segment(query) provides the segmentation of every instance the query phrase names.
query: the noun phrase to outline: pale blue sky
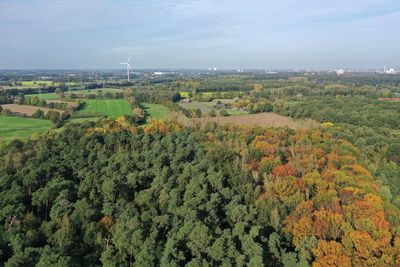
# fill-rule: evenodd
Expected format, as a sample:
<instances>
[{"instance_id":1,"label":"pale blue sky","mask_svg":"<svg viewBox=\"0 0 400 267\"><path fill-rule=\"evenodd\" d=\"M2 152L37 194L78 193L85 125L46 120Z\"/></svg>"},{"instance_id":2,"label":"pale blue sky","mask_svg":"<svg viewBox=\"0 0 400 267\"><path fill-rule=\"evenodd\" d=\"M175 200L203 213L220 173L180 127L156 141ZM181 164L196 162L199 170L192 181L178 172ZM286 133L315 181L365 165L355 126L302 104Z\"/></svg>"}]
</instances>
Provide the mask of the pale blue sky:
<instances>
[{"instance_id":1,"label":"pale blue sky","mask_svg":"<svg viewBox=\"0 0 400 267\"><path fill-rule=\"evenodd\" d=\"M282 0L278 1L262 0L141 0L0 0L0 69L21 68L121 68L118 64L131 55L136 68L206 68L210 66L225 68L375 68L385 65L400 68L400 0Z\"/></svg>"}]
</instances>

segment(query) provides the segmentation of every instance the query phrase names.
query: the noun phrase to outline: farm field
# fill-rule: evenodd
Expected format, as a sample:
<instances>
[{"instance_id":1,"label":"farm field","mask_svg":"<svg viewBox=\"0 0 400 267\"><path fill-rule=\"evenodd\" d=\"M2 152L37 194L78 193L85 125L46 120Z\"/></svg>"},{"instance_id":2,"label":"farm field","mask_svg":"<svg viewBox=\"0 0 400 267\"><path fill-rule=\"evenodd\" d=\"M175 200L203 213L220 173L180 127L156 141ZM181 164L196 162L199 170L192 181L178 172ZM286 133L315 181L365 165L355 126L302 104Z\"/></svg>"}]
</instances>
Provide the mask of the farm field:
<instances>
[{"instance_id":1,"label":"farm field","mask_svg":"<svg viewBox=\"0 0 400 267\"><path fill-rule=\"evenodd\" d=\"M213 97L218 96L218 95L223 97L228 94L233 93L231 92L205 92L201 93L203 95L201 96L209 97ZM234 92L237 93L242 93L240 92Z\"/></svg>"},{"instance_id":2,"label":"farm field","mask_svg":"<svg viewBox=\"0 0 400 267\"><path fill-rule=\"evenodd\" d=\"M115 118L124 115L131 114L131 108L129 104L126 100L118 99L109 99L105 100L92 99L88 100L84 100L85 104L81 110L77 112L78 117L83 116L93 117L106 116Z\"/></svg>"},{"instance_id":3,"label":"farm field","mask_svg":"<svg viewBox=\"0 0 400 267\"><path fill-rule=\"evenodd\" d=\"M190 103L182 102L178 104L183 108L192 110L199 109L201 110L202 114L206 114L210 113L210 111L214 109L218 114L219 110L214 108L218 100L212 100L214 101L206 102L191 101ZM232 109L226 108L228 109L225 109L230 116L244 115L248 114L248 112L239 110ZM218 99L222 101L220 102L227 103L232 103L230 102L234 100L226 99Z\"/></svg>"},{"instance_id":4,"label":"farm field","mask_svg":"<svg viewBox=\"0 0 400 267\"><path fill-rule=\"evenodd\" d=\"M31 118L27 118L12 116L0 116L0 141L9 141L15 138L24 138L28 137L34 133L47 131L52 128L52 123L48 120L39 119Z\"/></svg>"},{"instance_id":5,"label":"farm field","mask_svg":"<svg viewBox=\"0 0 400 267\"><path fill-rule=\"evenodd\" d=\"M65 112L62 110L53 109L49 109L44 107L33 106L29 105L7 104L3 104L5 105L1 105L3 109L8 109L14 114L18 115L22 115L24 114L28 116L32 116L38 109L42 110L46 115L49 110L57 111L61 114Z\"/></svg>"},{"instance_id":6,"label":"farm field","mask_svg":"<svg viewBox=\"0 0 400 267\"><path fill-rule=\"evenodd\" d=\"M247 115L250 114L246 111L239 110L235 109L224 109L227 111L228 115L233 116Z\"/></svg>"},{"instance_id":7,"label":"farm field","mask_svg":"<svg viewBox=\"0 0 400 267\"><path fill-rule=\"evenodd\" d=\"M146 103L141 103L141 105L146 113L147 114L151 117L157 119L169 120L171 117L171 111L165 106L160 104Z\"/></svg>"},{"instance_id":8,"label":"farm field","mask_svg":"<svg viewBox=\"0 0 400 267\"><path fill-rule=\"evenodd\" d=\"M205 103L210 105L212 106L216 105L218 101L223 103L226 104L231 104L235 103L235 100L233 99L225 99L221 98L223 99L213 99L212 101Z\"/></svg>"},{"instance_id":9,"label":"farm field","mask_svg":"<svg viewBox=\"0 0 400 267\"><path fill-rule=\"evenodd\" d=\"M228 94L233 93L231 92L198 92L197 95L200 95L206 97L213 97L218 95L220 98L221 96L223 97ZM187 91L182 91L178 93L180 93L181 97L186 98L190 97L189 96L189 92ZM233 92L236 93L241 93L243 92L237 91Z\"/></svg>"},{"instance_id":10,"label":"farm field","mask_svg":"<svg viewBox=\"0 0 400 267\"><path fill-rule=\"evenodd\" d=\"M221 125L229 124L233 124L241 126L250 126L273 127L287 127L293 129L307 129L315 127L319 124L312 120L295 120L285 116L280 115L273 113L261 113L259 114L244 115L238 116L216 117L207 117L203 118L193 119L194 121L204 125L208 123L215 122Z\"/></svg>"},{"instance_id":11,"label":"farm field","mask_svg":"<svg viewBox=\"0 0 400 267\"><path fill-rule=\"evenodd\" d=\"M190 97L189 96L189 92L184 91L180 91L182 92L178 92L180 93L181 97L186 98Z\"/></svg>"},{"instance_id":12,"label":"farm field","mask_svg":"<svg viewBox=\"0 0 400 267\"><path fill-rule=\"evenodd\" d=\"M43 85L48 86L56 85L59 84L52 81L44 81L38 80L36 81L22 81L21 83L23 87L38 87Z\"/></svg>"},{"instance_id":13,"label":"farm field","mask_svg":"<svg viewBox=\"0 0 400 267\"><path fill-rule=\"evenodd\" d=\"M179 103L180 106L186 109L194 110L196 109L200 109L203 114L206 114L210 112L213 108L208 105L204 104L203 102L193 101L189 103L183 102Z\"/></svg>"},{"instance_id":14,"label":"farm field","mask_svg":"<svg viewBox=\"0 0 400 267\"><path fill-rule=\"evenodd\" d=\"M44 94L30 94L25 96L26 98L33 97L37 97L42 100L54 100L61 99L60 96L54 93L46 93Z\"/></svg>"}]
</instances>

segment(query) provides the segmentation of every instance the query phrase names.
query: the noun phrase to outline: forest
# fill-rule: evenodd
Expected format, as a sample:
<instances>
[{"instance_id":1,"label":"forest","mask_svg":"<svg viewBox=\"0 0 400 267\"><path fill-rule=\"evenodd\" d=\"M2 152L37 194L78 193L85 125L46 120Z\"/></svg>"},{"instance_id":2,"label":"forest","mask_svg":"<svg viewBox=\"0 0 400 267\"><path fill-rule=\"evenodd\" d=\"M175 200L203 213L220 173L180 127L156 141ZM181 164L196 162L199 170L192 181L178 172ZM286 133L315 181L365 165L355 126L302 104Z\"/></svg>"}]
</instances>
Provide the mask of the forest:
<instances>
[{"instance_id":1,"label":"forest","mask_svg":"<svg viewBox=\"0 0 400 267\"><path fill-rule=\"evenodd\" d=\"M399 201L390 194L390 189L376 181L360 160L360 150L346 140L336 138L324 129L296 131L285 129L241 128L233 126L219 127L211 125L203 129L183 128L177 124L154 121L143 127L138 127L121 120L102 119L102 121L68 125L63 132L46 135L23 142L16 139L0 151L1 165L0 231L1 261L7 266L85 266L89 265L120 266L216 266L310 266L387 266L399 264Z\"/></svg>"}]
</instances>

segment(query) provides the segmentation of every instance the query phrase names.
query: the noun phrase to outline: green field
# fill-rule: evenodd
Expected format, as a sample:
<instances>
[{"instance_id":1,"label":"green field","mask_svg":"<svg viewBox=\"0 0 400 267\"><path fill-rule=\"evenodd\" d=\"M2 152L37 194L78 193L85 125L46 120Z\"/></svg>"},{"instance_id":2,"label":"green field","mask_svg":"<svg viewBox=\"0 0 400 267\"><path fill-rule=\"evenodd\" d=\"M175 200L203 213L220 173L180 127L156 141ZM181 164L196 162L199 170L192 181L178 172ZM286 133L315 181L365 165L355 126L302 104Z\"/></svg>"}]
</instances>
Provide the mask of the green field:
<instances>
[{"instance_id":1,"label":"green field","mask_svg":"<svg viewBox=\"0 0 400 267\"><path fill-rule=\"evenodd\" d=\"M217 97L219 94L219 97L223 97L228 94L235 93L243 93L239 91L230 92L228 91L225 92L200 92L196 93L196 95L200 95L204 97ZM178 93L180 93L181 97L186 98L190 97L189 96L189 92L185 91L182 91Z\"/></svg>"},{"instance_id":2,"label":"green field","mask_svg":"<svg viewBox=\"0 0 400 267\"><path fill-rule=\"evenodd\" d=\"M231 109L224 109L227 111L228 115L233 116L247 115L250 114L246 111Z\"/></svg>"},{"instance_id":3,"label":"green field","mask_svg":"<svg viewBox=\"0 0 400 267\"><path fill-rule=\"evenodd\" d=\"M206 114L210 112L213 108L210 106L205 104L204 102L193 101L189 103L184 102L180 102L179 105L184 108L187 109L193 110L200 109L203 114Z\"/></svg>"},{"instance_id":4,"label":"green field","mask_svg":"<svg viewBox=\"0 0 400 267\"><path fill-rule=\"evenodd\" d=\"M56 85L58 83L56 83L52 81L42 81L38 80L36 81L23 81L21 82L22 86L27 87L31 87L43 85L48 86Z\"/></svg>"},{"instance_id":5,"label":"green field","mask_svg":"<svg viewBox=\"0 0 400 267\"><path fill-rule=\"evenodd\" d=\"M190 97L189 96L189 92L183 91L180 92L181 97L186 98Z\"/></svg>"},{"instance_id":6,"label":"green field","mask_svg":"<svg viewBox=\"0 0 400 267\"><path fill-rule=\"evenodd\" d=\"M77 116L87 116L96 117L104 115L110 117L115 118L124 115L128 115L132 113L132 109L129 103L125 100L119 99L95 100L85 100L84 99L85 103L82 109L77 112Z\"/></svg>"},{"instance_id":7,"label":"green field","mask_svg":"<svg viewBox=\"0 0 400 267\"><path fill-rule=\"evenodd\" d=\"M60 96L54 93L47 93L45 94L34 94L26 95L25 97L29 98L30 97L38 97L39 99L48 100L56 100L60 99Z\"/></svg>"},{"instance_id":8,"label":"green field","mask_svg":"<svg viewBox=\"0 0 400 267\"><path fill-rule=\"evenodd\" d=\"M160 104L146 103L141 103L141 105L148 116L157 119L169 120L171 115L171 111L166 107L165 106Z\"/></svg>"},{"instance_id":9,"label":"green field","mask_svg":"<svg viewBox=\"0 0 400 267\"><path fill-rule=\"evenodd\" d=\"M44 132L50 129L53 124L48 120L30 118L26 118L13 116L0 116L0 141L8 141L14 138L25 138L35 133L40 132Z\"/></svg>"}]
</instances>

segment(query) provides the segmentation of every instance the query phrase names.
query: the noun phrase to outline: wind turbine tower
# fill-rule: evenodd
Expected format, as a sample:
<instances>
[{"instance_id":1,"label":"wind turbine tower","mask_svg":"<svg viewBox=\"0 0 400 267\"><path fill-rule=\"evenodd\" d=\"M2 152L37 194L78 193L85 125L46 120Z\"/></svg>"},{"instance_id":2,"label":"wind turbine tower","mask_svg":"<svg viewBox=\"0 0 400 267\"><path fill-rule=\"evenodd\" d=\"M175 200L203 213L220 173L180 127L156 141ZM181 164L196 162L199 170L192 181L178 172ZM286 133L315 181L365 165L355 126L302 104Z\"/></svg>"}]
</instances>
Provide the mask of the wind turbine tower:
<instances>
[{"instance_id":1,"label":"wind turbine tower","mask_svg":"<svg viewBox=\"0 0 400 267\"><path fill-rule=\"evenodd\" d=\"M130 62L131 56L129 56L127 62L123 63L121 63L119 64L126 65L127 73L127 80L129 83L130 79L130 71L132 71L132 66L131 68Z\"/></svg>"}]
</instances>

